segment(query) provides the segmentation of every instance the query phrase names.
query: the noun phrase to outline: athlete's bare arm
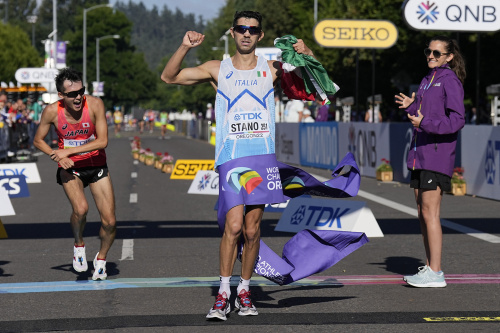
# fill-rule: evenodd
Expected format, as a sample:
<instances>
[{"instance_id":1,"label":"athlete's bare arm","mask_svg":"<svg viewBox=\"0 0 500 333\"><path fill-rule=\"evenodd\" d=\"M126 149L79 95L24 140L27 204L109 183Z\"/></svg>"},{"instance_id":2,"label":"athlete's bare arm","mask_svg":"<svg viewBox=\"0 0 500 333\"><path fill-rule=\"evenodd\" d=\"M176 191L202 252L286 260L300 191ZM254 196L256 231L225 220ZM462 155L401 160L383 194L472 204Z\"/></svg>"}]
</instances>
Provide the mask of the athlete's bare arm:
<instances>
[{"instance_id":1,"label":"athlete's bare arm","mask_svg":"<svg viewBox=\"0 0 500 333\"><path fill-rule=\"evenodd\" d=\"M96 128L96 139L80 146L54 151L55 156L53 159L58 162L62 159L79 153L83 153L106 148L108 143L108 131L104 105L101 99L91 96L86 95L87 104L89 109L90 116Z\"/></svg>"},{"instance_id":2,"label":"athlete's bare arm","mask_svg":"<svg viewBox=\"0 0 500 333\"><path fill-rule=\"evenodd\" d=\"M67 158L57 158L56 151L51 148L44 140L50 130L51 125L57 126L57 102L49 105L45 108L42 114L40 121L39 126L35 135L33 144L40 150L50 156L53 160L57 162L65 169L73 167L74 163L71 159Z\"/></svg>"},{"instance_id":3,"label":"athlete's bare arm","mask_svg":"<svg viewBox=\"0 0 500 333\"><path fill-rule=\"evenodd\" d=\"M44 140L50 130L52 124L57 125L57 103L53 103L45 107L42 113L39 125L34 138L33 145L45 154L49 155L54 151Z\"/></svg>"},{"instance_id":4,"label":"athlete's bare arm","mask_svg":"<svg viewBox=\"0 0 500 333\"><path fill-rule=\"evenodd\" d=\"M193 85L205 82L210 82L216 89L218 78L218 74L220 67L220 61L216 60L209 61L196 67L186 68L181 69L181 64L189 50L200 45L203 41L205 37L203 34L193 31L187 31L184 37L182 43L169 60L162 73L161 78L166 84Z\"/></svg>"}]
</instances>

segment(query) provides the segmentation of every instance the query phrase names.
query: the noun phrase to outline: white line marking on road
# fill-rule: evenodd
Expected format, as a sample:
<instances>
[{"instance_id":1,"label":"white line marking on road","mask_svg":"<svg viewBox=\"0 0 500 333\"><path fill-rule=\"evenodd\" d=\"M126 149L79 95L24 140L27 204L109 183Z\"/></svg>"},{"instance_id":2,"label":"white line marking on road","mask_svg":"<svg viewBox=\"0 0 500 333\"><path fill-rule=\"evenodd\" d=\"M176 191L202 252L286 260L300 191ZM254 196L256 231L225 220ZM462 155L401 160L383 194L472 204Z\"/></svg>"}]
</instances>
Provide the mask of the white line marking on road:
<instances>
[{"instance_id":1,"label":"white line marking on road","mask_svg":"<svg viewBox=\"0 0 500 333\"><path fill-rule=\"evenodd\" d=\"M445 227L465 234L476 238L482 240L492 243L500 243L500 237L491 234L485 233L475 229L467 227L445 219L441 219L441 224ZM407 214L418 218L418 213L417 209L406 206L398 203L372 194L362 190L358 190L358 196L377 203L402 212ZM329 180L324 177L313 175L319 180L323 182Z\"/></svg>"},{"instance_id":2,"label":"white line marking on road","mask_svg":"<svg viewBox=\"0 0 500 333\"><path fill-rule=\"evenodd\" d=\"M134 165L138 165L139 163L139 161L138 160L134 160L133 163Z\"/></svg>"},{"instance_id":3,"label":"white line marking on road","mask_svg":"<svg viewBox=\"0 0 500 333\"><path fill-rule=\"evenodd\" d=\"M137 172L132 172L131 174L131 178L137 178L137 174L138 176Z\"/></svg>"},{"instance_id":4,"label":"white line marking on road","mask_svg":"<svg viewBox=\"0 0 500 333\"><path fill-rule=\"evenodd\" d=\"M130 193L130 198L129 203L137 203L138 199L138 197L137 193Z\"/></svg>"},{"instance_id":5,"label":"white line marking on road","mask_svg":"<svg viewBox=\"0 0 500 333\"><path fill-rule=\"evenodd\" d=\"M122 251L122 255L120 260L134 260L134 252L133 254L134 240L132 239L125 239L123 240Z\"/></svg>"}]
</instances>

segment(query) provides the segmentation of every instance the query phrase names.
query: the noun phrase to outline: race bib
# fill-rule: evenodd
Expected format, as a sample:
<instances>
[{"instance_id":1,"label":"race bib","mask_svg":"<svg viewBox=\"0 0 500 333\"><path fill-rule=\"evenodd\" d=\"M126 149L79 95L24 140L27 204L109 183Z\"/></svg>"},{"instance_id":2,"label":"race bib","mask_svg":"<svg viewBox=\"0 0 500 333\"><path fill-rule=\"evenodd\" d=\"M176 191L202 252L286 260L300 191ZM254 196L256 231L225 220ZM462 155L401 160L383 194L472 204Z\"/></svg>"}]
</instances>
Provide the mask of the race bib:
<instances>
[{"instance_id":1,"label":"race bib","mask_svg":"<svg viewBox=\"0 0 500 333\"><path fill-rule=\"evenodd\" d=\"M229 138L233 140L258 138L266 138L270 135L268 119L269 119L269 115L268 111L264 109L265 110L233 113L229 119Z\"/></svg>"},{"instance_id":2,"label":"race bib","mask_svg":"<svg viewBox=\"0 0 500 333\"><path fill-rule=\"evenodd\" d=\"M63 144L64 142L64 149L72 148L80 146L88 143L95 140L95 136L93 134L92 136L86 139L64 139ZM78 153L77 155L82 155L90 153L91 152L86 152L82 153Z\"/></svg>"}]
</instances>

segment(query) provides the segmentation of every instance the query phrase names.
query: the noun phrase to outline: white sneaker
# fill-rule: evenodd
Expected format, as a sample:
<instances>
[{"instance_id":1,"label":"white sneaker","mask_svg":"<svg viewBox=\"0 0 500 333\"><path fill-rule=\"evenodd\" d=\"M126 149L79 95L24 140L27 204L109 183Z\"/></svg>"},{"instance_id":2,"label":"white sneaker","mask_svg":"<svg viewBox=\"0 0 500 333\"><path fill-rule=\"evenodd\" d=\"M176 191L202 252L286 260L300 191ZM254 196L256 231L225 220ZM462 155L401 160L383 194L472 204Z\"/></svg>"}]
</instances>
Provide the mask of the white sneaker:
<instances>
[{"instance_id":1,"label":"white sneaker","mask_svg":"<svg viewBox=\"0 0 500 333\"><path fill-rule=\"evenodd\" d=\"M430 266L424 265L426 266L422 266L418 267L418 271L419 270L416 274L412 275L409 275L403 276L403 280L406 282L408 278L418 276L425 273L429 267Z\"/></svg>"},{"instance_id":2,"label":"white sneaker","mask_svg":"<svg viewBox=\"0 0 500 333\"><path fill-rule=\"evenodd\" d=\"M411 276L407 278L406 283L410 285L415 287L426 288L439 288L446 287L447 284L444 277L444 273L442 271L438 272L434 272L429 266L428 268L424 273Z\"/></svg>"},{"instance_id":3,"label":"white sneaker","mask_svg":"<svg viewBox=\"0 0 500 333\"><path fill-rule=\"evenodd\" d=\"M221 293L223 294L218 293L215 302L213 306L210 310L206 317L208 319L217 319L225 321L227 320L227 315L230 311L230 307L228 298L226 292Z\"/></svg>"},{"instance_id":4,"label":"white sneaker","mask_svg":"<svg viewBox=\"0 0 500 333\"><path fill-rule=\"evenodd\" d=\"M258 312L256 308L253 304L250 298L250 291L246 291L245 289L242 289L236 298L235 302L235 306L239 311L238 310L238 315L243 316L247 316L251 315L254 316L258 315Z\"/></svg>"},{"instance_id":5,"label":"white sneaker","mask_svg":"<svg viewBox=\"0 0 500 333\"><path fill-rule=\"evenodd\" d=\"M95 280L106 280L107 276L106 269L106 262L105 260L97 259L97 257L99 253L97 253L94 259L93 263L94 267L94 271L92 279Z\"/></svg>"},{"instance_id":6,"label":"white sneaker","mask_svg":"<svg viewBox=\"0 0 500 333\"><path fill-rule=\"evenodd\" d=\"M87 258L86 260L85 246L79 247L74 246L73 269L77 272L83 272L87 271L88 267Z\"/></svg>"}]
</instances>

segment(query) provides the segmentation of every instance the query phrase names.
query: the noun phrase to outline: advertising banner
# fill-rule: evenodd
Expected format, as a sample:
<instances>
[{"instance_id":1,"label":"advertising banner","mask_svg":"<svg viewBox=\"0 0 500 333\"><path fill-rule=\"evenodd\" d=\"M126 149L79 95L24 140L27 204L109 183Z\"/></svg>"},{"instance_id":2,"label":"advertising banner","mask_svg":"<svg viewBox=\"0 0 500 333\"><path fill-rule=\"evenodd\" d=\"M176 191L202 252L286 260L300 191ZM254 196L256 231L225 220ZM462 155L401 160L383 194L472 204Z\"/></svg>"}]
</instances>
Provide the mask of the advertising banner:
<instances>
[{"instance_id":1,"label":"advertising banner","mask_svg":"<svg viewBox=\"0 0 500 333\"><path fill-rule=\"evenodd\" d=\"M403 6L403 16L408 25L412 28L418 30L460 31L475 32L491 32L500 30L500 1L496 0L435 0L431 1L413 0L407 0Z\"/></svg>"},{"instance_id":2,"label":"advertising banner","mask_svg":"<svg viewBox=\"0 0 500 333\"><path fill-rule=\"evenodd\" d=\"M298 197L290 200L275 229L277 231L292 232L296 233L304 229L364 232L369 237L383 237L383 234L376 220L370 210L365 207L365 202L342 200Z\"/></svg>"},{"instance_id":3,"label":"advertising banner","mask_svg":"<svg viewBox=\"0 0 500 333\"><path fill-rule=\"evenodd\" d=\"M0 216L11 216L16 215L13 207L8 193L4 188L3 186L0 186L0 203L1 201L0 210ZM1 226L1 221L0 223L0 228Z\"/></svg>"},{"instance_id":4,"label":"advertising banner","mask_svg":"<svg viewBox=\"0 0 500 333\"><path fill-rule=\"evenodd\" d=\"M391 124L387 123L381 123L377 124L358 122L350 123L339 123L339 133L340 141L339 152L340 156L344 156L347 152L351 152L354 156L362 176L376 177L376 168L382 163L382 159L389 160L390 152L390 146L389 133Z\"/></svg>"},{"instance_id":5,"label":"advertising banner","mask_svg":"<svg viewBox=\"0 0 500 333\"><path fill-rule=\"evenodd\" d=\"M36 163L10 163L8 164L0 164L0 176L21 176L21 175L26 177L26 183L41 183L41 179L38 171Z\"/></svg>"},{"instance_id":6,"label":"advertising banner","mask_svg":"<svg viewBox=\"0 0 500 333\"><path fill-rule=\"evenodd\" d=\"M407 158L411 143L413 127L409 122L407 123L396 123L390 125L390 156L388 158L393 169L393 180L405 183L410 183L410 172L407 168Z\"/></svg>"},{"instance_id":7,"label":"advertising banner","mask_svg":"<svg viewBox=\"0 0 500 333\"><path fill-rule=\"evenodd\" d=\"M214 170L215 160L177 160L173 171L171 175L170 179L193 179L196 177L198 170Z\"/></svg>"},{"instance_id":8,"label":"advertising banner","mask_svg":"<svg viewBox=\"0 0 500 333\"><path fill-rule=\"evenodd\" d=\"M219 195L219 174L214 171L204 170L199 170L196 175L192 182L188 191L189 194L196 194L215 195Z\"/></svg>"},{"instance_id":9,"label":"advertising banner","mask_svg":"<svg viewBox=\"0 0 500 333\"><path fill-rule=\"evenodd\" d=\"M276 144L275 150L276 154L278 160L284 163L300 164L299 149L299 123L277 123L275 136Z\"/></svg>"},{"instance_id":10,"label":"advertising banner","mask_svg":"<svg viewBox=\"0 0 500 333\"><path fill-rule=\"evenodd\" d=\"M299 124L300 144L300 164L302 165L328 169L332 169L336 167L339 162L339 139L338 122L319 122L317 123L303 123Z\"/></svg>"},{"instance_id":11,"label":"advertising banner","mask_svg":"<svg viewBox=\"0 0 500 333\"><path fill-rule=\"evenodd\" d=\"M398 38L398 31L395 25L391 21L377 20L346 20L326 19L317 23L313 30L314 37L317 43L323 47L338 48L390 48L395 44Z\"/></svg>"},{"instance_id":12,"label":"advertising banner","mask_svg":"<svg viewBox=\"0 0 500 333\"><path fill-rule=\"evenodd\" d=\"M462 141L461 145L462 155L468 157L462 159L462 166L465 170L463 175L467 185L467 194L474 194L483 197L500 200L500 173L497 171L500 170L500 128L496 127L479 125L480 126L468 125L461 130Z\"/></svg>"},{"instance_id":13,"label":"advertising banner","mask_svg":"<svg viewBox=\"0 0 500 333\"><path fill-rule=\"evenodd\" d=\"M25 197L30 197L28 186L26 182L26 177L21 175L22 176L16 175L18 176L0 176L0 187L3 187L7 192L10 198Z\"/></svg>"}]
</instances>

